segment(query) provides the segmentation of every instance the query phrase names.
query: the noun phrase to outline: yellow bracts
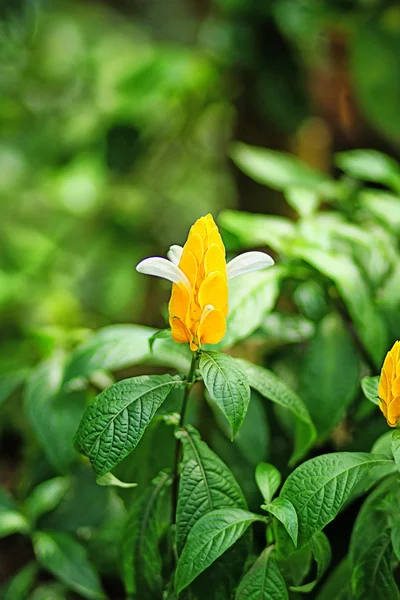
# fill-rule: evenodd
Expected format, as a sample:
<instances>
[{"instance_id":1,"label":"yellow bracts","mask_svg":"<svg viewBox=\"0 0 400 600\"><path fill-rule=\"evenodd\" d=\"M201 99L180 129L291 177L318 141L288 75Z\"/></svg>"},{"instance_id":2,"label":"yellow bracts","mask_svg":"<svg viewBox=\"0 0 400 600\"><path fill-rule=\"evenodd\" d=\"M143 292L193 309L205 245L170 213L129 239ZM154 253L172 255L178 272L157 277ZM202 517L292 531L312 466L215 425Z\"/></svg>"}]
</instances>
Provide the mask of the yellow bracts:
<instances>
[{"instance_id":1,"label":"yellow bracts","mask_svg":"<svg viewBox=\"0 0 400 600\"><path fill-rule=\"evenodd\" d=\"M396 341L393 347L387 354L382 367L378 390L379 400L379 405L386 419L389 426L394 427L397 425L400 418L400 342Z\"/></svg>"}]
</instances>

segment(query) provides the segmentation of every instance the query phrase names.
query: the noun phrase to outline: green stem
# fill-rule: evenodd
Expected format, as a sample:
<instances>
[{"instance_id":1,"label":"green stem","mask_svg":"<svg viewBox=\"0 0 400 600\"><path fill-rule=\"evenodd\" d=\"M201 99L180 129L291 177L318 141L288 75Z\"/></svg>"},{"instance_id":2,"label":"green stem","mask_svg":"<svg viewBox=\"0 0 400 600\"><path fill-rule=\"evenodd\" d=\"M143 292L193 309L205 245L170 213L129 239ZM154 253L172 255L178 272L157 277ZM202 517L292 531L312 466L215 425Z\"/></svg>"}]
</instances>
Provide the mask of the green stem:
<instances>
[{"instance_id":1,"label":"green stem","mask_svg":"<svg viewBox=\"0 0 400 600\"><path fill-rule=\"evenodd\" d=\"M178 492L178 485L179 481L178 472L179 464L181 456L181 444L179 439L176 440L173 472L172 495L172 524L174 524L176 520L176 516ZM187 384L185 388L179 424L182 426L183 424L187 408L190 391L194 382L194 376L198 360L199 354L198 352L193 352L192 359L187 379Z\"/></svg>"}]
</instances>

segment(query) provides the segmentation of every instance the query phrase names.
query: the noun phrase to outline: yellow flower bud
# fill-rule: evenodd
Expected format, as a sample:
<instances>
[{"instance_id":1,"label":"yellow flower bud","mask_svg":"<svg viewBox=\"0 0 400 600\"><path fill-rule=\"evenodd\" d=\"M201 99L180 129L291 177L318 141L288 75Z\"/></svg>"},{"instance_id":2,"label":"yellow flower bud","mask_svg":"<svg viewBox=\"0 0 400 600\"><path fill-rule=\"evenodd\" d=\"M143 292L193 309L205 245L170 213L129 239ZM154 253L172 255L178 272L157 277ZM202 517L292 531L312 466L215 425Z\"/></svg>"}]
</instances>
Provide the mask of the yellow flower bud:
<instances>
[{"instance_id":1,"label":"yellow flower bud","mask_svg":"<svg viewBox=\"0 0 400 600\"><path fill-rule=\"evenodd\" d=\"M184 247L178 266L189 282L189 287L183 282L173 284L171 297L169 305L169 319L173 339L178 342L189 342L192 350L196 350L203 344L215 344L222 340L226 329L226 317L228 313L228 290L225 248L217 227L212 216L209 214L198 219L191 229Z\"/></svg>"},{"instance_id":2,"label":"yellow flower bud","mask_svg":"<svg viewBox=\"0 0 400 600\"><path fill-rule=\"evenodd\" d=\"M382 368L378 390L379 400L379 405L386 419L389 426L393 427L397 426L400 416L400 342L396 341L393 347L386 355Z\"/></svg>"}]
</instances>

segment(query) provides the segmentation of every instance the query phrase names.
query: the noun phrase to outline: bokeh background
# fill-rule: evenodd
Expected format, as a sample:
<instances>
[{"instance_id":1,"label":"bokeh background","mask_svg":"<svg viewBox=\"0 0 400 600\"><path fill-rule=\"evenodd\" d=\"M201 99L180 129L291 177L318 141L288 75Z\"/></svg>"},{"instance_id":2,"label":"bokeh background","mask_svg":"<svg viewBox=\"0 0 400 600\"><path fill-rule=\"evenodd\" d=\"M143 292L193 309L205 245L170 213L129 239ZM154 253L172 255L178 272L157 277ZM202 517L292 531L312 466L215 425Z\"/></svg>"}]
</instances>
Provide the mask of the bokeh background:
<instances>
[{"instance_id":1,"label":"bokeh background","mask_svg":"<svg viewBox=\"0 0 400 600\"><path fill-rule=\"evenodd\" d=\"M67 349L86 337L89 331L113 323L134 322L164 328L168 286L137 274L133 268L142 257L165 254L170 243L184 243L188 228L196 218L210 211L216 218L223 208L296 217L281 194L257 183L241 172L230 158L233 140L292 153L309 165L336 176L333 157L336 151L367 147L400 157L400 8L397 1L381 0L204 0L14 1L2 0L0 12L0 372L28 369L60 347ZM21 457L31 451L13 407L2 407L0 427L0 483L7 488L15 487ZM227 231L224 238L229 249L230 235Z\"/></svg>"}]
</instances>

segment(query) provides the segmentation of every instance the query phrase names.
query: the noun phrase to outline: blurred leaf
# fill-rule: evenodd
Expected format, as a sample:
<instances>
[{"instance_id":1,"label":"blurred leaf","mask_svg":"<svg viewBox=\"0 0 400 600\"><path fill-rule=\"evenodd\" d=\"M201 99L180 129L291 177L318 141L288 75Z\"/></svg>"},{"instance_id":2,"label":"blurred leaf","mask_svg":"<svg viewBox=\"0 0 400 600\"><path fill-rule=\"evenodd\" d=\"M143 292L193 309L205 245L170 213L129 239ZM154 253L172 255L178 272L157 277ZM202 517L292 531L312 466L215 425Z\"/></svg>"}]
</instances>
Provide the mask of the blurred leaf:
<instances>
[{"instance_id":1,"label":"blurred leaf","mask_svg":"<svg viewBox=\"0 0 400 600\"><path fill-rule=\"evenodd\" d=\"M295 289L293 297L295 303L298 308L306 317L312 321L319 321L323 316L329 312L330 308L324 290L320 284L313 280L301 282Z\"/></svg>"},{"instance_id":2,"label":"blurred leaf","mask_svg":"<svg viewBox=\"0 0 400 600\"><path fill-rule=\"evenodd\" d=\"M391 448L394 459L398 470L400 471L400 430L397 429L393 431L391 444Z\"/></svg>"},{"instance_id":3,"label":"blurred leaf","mask_svg":"<svg viewBox=\"0 0 400 600\"><path fill-rule=\"evenodd\" d=\"M296 156L277 151L248 145L240 142L236 142L231 145L231 157L240 169L253 179L258 182L280 191L291 186L307 186L314 188L328 180L327 176L303 163Z\"/></svg>"},{"instance_id":4,"label":"blurred leaf","mask_svg":"<svg viewBox=\"0 0 400 600\"><path fill-rule=\"evenodd\" d=\"M29 531L29 524L25 517L22 514L15 510L4 508L0 506L0 538L6 537L15 533L27 534Z\"/></svg>"},{"instance_id":5,"label":"blurred leaf","mask_svg":"<svg viewBox=\"0 0 400 600\"><path fill-rule=\"evenodd\" d=\"M392 158L382 153L375 150L357 150L359 149L336 154L335 161L338 166L349 175L361 180L379 183L392 187L396 191L400 191L400 165Z\"/></svg>"},{"instance_id":6,"label":"blurred leaf","mask_svg":"<svg viewBox=\"0 0 400 600\"><path fill-rule=\"evenodd\" d=\"M261 325L265 316L274 306L279 293L279 281L281 273L276 266L272 269L254 273L250 273L234 279L229 285L229 311L227 319L227 330L221 344L222 347L229 347L250 335Z\"/></svg>"},{"instance_id":7,"label":"blurred leaf","mask_svg":"<svg viewBox=\"0 0 400 600\"><path fill-rule=\"evenodd\" d=\"M153 346L156 339L171 339L171 329L165 329L155 332L149 339L149 344L150 352L152 352Z\"/></svg>"},{"instance_id":8,"label":"blurred leaf","mask_svg":"<svg viewBox=\"0 0 400 600\"><path fill-rule=\"evenodd\" d=\"M244 421L234 441L235 446L238 450L249 466L254 467L268 455L270 447L270 432L267 414L264 401L259 394L252 392L251 398ZM226 433L229 438L229 428Z\"/></svg>"},{"instance_id":9,"label":"blurred leaf","mask_svg":"<svg viewBox=\"0 0 400 600\"><path fill-rule=\"evenodd\" d=\"M3 591L2 600L26 600L34 584L38 571L38 565L34 562L30 562L25 566L15 575L12 578L8 583Z\"/></svg>"},{"instance_id":10,"label":"blurred leaf","mask_svg":"<svg viewBox=\"0 0 400 600\"><path fill-rule=\"evenodd\" d=\"M358 198L362 206L366 208L376 217L389 229L395 233L400 233L400 204L398 196L379 189L365 189L359 193Z\"/></svg>"},{"instance_id":11,"label":"blurred leaf","mask_svg":"<svg viewBox=\"0 0 400 600\"><path fill-rule=\"evenodd\" d=\"M85 394L80 391L68 393L60 392L63 372L63 360L59 357L53 357L52 359L41 364L34 370L29 378L25 391L24 405L27 416L34 430L49 461L59 473L66 474L71 464L78 457L73 447L73 437L85 407Z\"/></svg>"},{"instance_id":12,"label":"blurred leaf","mask_svg":"<svg viewBox=\"0 0 400 600\"><path fill-rule=\"evenodd\" d=\"M146 428L157 410L174 386L183 385L180 376L164 375L140 376L120 381L98 395L95 400L87 409L82 419L76 434L76 445L90 460L97 479L110 471L124 458L131 453L139 442Z\"/></svg>"},{"instance_id":13,"label":"blurred leaf","mask_svg":"<svg viewBox=\"0 0 400 600\"><path fill-rule=\"evenodd\" d=\"M155 330L147 327L135 325L111 325L100 330L91 336L88 341L78 348L73 354L66 368L64 379L65 383L74 377L87 377L96 371L112 371L143 362L149 355L149 340L155 334Z\"/></svg>"},{"instance_id":14,"label":"blurred leaf","mask_svg":"<svg viewBox=\"0 0 400 600\"><path fill-rule=\"evenodd\" d=\"M333 280L346 305L350 315L354 322L364 346L376 366L380 368L387 345L387 332L385 323L376 310L367 285L355 263L354 263L348 255L324 251L310 246L297 246L293 248L293 253L296 257L301 258L309 263L327 277Z\"/></svg>"},{"instance_id":15,"label":"blurred leaf","mask_svg":"<svg viewBox=\"0 0 400 600\"><path fill-rule=\"evenodd\" d=\"M182 468L180 478L176 520L176 534L178 553L182 550L191 529L201 516L215 509L227 507L233 507L247 509L246 501L240 488L229 469L217 455L209 448L205 442L201 441L199 433L190 425L176 433L183 446L183 453Z\"/></svg>"},{"instance_id":16,"label":"blurred leaf","mask_svg":"<svg viewBox=\"0 0 400 600\"><path fill-rule=\"evenodd\" d=\"M92 599L105 598L98 575L89 561L84 547L74 539L74 537L66 533L54 532L35 532L33 539L34 549L36 556L42 567L49 571L71 589L80 594L85 598Z\"/></svg>"},{"instance_id":17,"label":"blurred leaf","mask_svg":"<svg viewBox=\"0 0 400 600\"><path fill-rule=\"evenodd\" d=\"M124 529L122 540L122 570L125 587L128 594L137 594L141 598L153 597L162 593L162 556L159 549L159 543L163 533L169 524L168 513L165 509L164 498L172 481L169 473L161 472L152 482L150 486L135 500Z\"/></svg>"},{"instance_id":18,"label":"blurred leaf","mask_svg":"<svg viewBox=\"0 0 400 600\"><path fill-rule=\"evenodd\" d=\"M241 537L251 523L258 520L265 521L265 519L247 511L236 508L224 508L211 511L202 516L191 529L178 563L175 575L175 588L178 594L189 585L192 581L218 558Z\"/></svg>"},{"instance_id":19,"label":"blurred leaf","mask_svg":"<svg viewBox=\"0 0 400 600\"><path fill-rule=\"evenodd\" d=\"M308 217L316 211L321 201L321 197L315 189L302 186L292 186L284 190L285 197L288 204L302 217Z\"/></svg>"},{"instance_id":20,"label":"blurred leaf","mask_svg":"<svg viewBox=\"0 0 400 600\"><path fill-rule=\"evenodd\" d=\"M289 499L295 507L299 521L299 546L311 539L315 532L322 530L329 522L333 520L346 500L350 495L355 486L361 479L367 471L375 466L389 462L389 460L374 454L342 452L322 455L307 461L298 467L289 475L282 488L280 497ZM322 502L324 502L324 511L319 511Z\"/></svg>"},{"instance_id":21,"label":"blurred leaf","mask_svg":"<svg viewBox=\"0 0 400 600\"><path fill-rule=\"evenodd\" d=\"M379 402L378 389L380 376L366 376L361 379L361 387L365 397L373 403L379 406Z\"/></svg>"},{"instance_id":22,"label":"blurred leaf","mask_svg":"<svg viewBox=\"0 0 400 600\"><path fill-rule=\"evenodd\" d=\"M274 343L278 344L293 343L299 343L307 340L313 336L315 329L314 323L300 315L287 315L277 312L273 312L265 317L261 325L262 331L266 334L269 344Z\"/></svg>"},{"instance_id":23,"label":"blurred leaf","mask_svg":"<svg viewBox=\"0 0 400 600\"><path fill-rule=\"evenodd\" d=\"M277 468L273 465L268 463L261 463L257 465L255 475L256 481L259 488L263 497L266 502L271 502L276 492L280 485L281 481L281 475Z\"/></svg>"},{"instance_id":24,"label":"blurred leaf","mask_svg":"<svg viewBox=\"0 0 400 600\"><path fill-rule=\"evenodd\" d=\"M357 394L359 382L360 364L358 355L351 336L340 317L333 313L324 317L319 323L315 337L312 339L305 357L302 369L301 397L305 399L311 418L317 430L319 440L325 439L345 415L348 408ZM321 356L325 356L322 364Z\"/></svg>"},{"instance_id":25,"label":"blurred leaf","mask_svg":"<svg viewBox=\"0 0 400 600\"><path fill-rule=\"evenodd\" d=\"M0 375L0 407L14 392L25 380L29 372L27 369L19 369L19 370L12 372L5 373Z\"/></svg>"},{"instance_id":26,"label":"blurred leaf","mask_svg":"<svg viewBox=\"0 0 400 600\"><path fill-rule=\"evenodd\" d=\"M348 559L346 556L335 568L330 575L317 594L317 600L352 600L351 587L351 567Z\"/></svg>"},{"instance_id":27,"label":"blurred leaf","mask_svg":"<svg viewBox=\"0 0 400 600\"><path fill-rule=\"evenodd\" d=\"M393 526L391 532L391 540L393 548L394 553L397 559L400 560L400 523L396 522Z\"/></svg>"},{"instance_id":28,"label":"blurred leaf","mask_svg":"<svg viewBox=\"0 0 400 600\"><path fill-rule=\"evenodd\" d=\"M293 542L295 546L297 546L298 528L298 521L295 509L292 503L284 497L279 497L274 500L266 504L263 504L261 508L273 515L282 523Z\"/></svg>"},{"instance_id":29,"label":"blurred leaf","mask_svg":"<svg viewBox=\"0 0 400 600\"><path fill-rule=\"evenodd\" d=\"M273 215L268 215L252 214L240 211L224 210L219 216L219 221L223 228L236 236L242 246L247 247L254 248L255 246L266 245L279 252L284 252L287 247L294 238L296 231L295 225L289 219Z\"/></svg>"},{"instance_id":30,"label":"blurred leaf","mask_svg":"<svg viewBox=\"0 0 400 600\"><path fill-rule=\"evenodd\" d=\"M369 20L368 24L357 29L357 33L350 41L350 72L356 97L365 116L370 120L371 124L390 139L398 140L400 136L400 123L398 109L398 100L400 93L400 79L397 74L400 72L399 43L396 30L385 30L377 18Z\"/></svg>"},{"instance_id":31,"label":"blurred leaf","mask_svg":"<svg viewBox=\"0 0 400 600\"><path fill-rule=\"evenodd\" d=\"M44 514L53 510L59 503L64 496L70 484L70 480L66 477L57 477L50 480L43 482L36 486L25 502L24 506L24 510L30 522L34 524L38 518Z\"/></svg>"},{"instance_id":32,"label":"blurred leaf","mask_svg":"<svg viewBox=\"0 0 400 600\"><path fill-rule=\"evenodd\" d=\"M274 558L274 547L270 546L269 548L265 549L241 581L236 593L235 600L287 600L289 597L285 582Z\"/></svg>"},{"instance_id":33,"label":"blurred leaf","mask_svg":"<svg viewBox=\"0 0 400 600\"><path fill-rule=\"evenodd\" d=\"M221 353L208 351L210 352L202 352L200 356L199 367L204 383L212 399L221 410L227 419L231 426L233 439L239 430L244 420L250 400L250 388L246 376L235 360L230 356Z\"/></svg>"},{"instance_id":34,"label":"blurred leaf","mask_svg":"<svg viewBox=\"0 0 400 600\"><path fill-rule=\"evenodd\" d=\"M107 486L105 487L111 486L123 488L132 488L137 486L137 483L127 483L120 480L111 473L109 472L102 476L97 479L96 483L101 486Z\"/></svg>"},{"instance_id":35,"label":"blurred leaf","mask_svg":"<svg viewBox=\"0 0 400 600\"><path fill-rule=\"evenodd\" d=\"M294 586L290 588L293 591L307 593L312 591L320 580L328 568L331 561L331 549L329 541L326 535L322 531L317 531L310 540L310 545L314 558L317 563L317 572L316 579L309 583L298 586Z\"/></svg>"},{"instance_id":36,"label":"blurred leaf","mask_svg":"<svg viewBox=\"0 0 400 600\"><path fill-rule=\"evenodd\" d=\"M251 387L264 397L282 406L292 412L295 417L302 423L303 427L297 431L297 437L295 447L291 461L294 462L300 459L308 450L315 440L316 432L307 409L303 402L295 392L289 388L286 384L270 371L247 361L240 359L236 360L245 373L249 381Z\"/></svg>"},{"instance_id":37,"label":"blurred leaf","mask_svg":"<svg viewBox=\"0 0 400 600\"><path fill-rule=\"evenodd\" d=\"M60 583L53 582L38 586L29 597L29 600L69 600L70 596L69 591L65 586Z\"/></svg>"}]
</instances>

